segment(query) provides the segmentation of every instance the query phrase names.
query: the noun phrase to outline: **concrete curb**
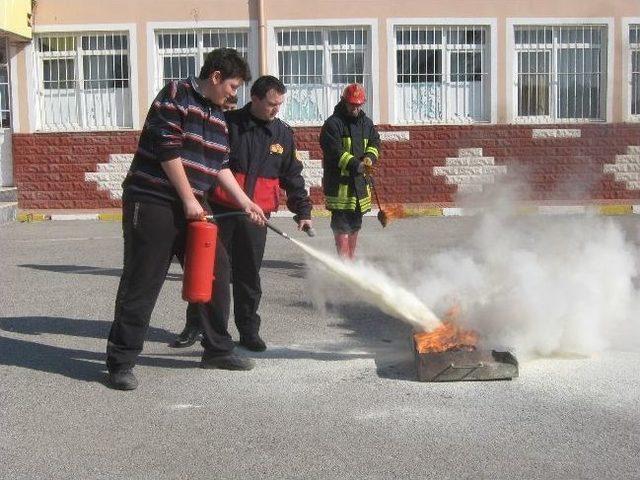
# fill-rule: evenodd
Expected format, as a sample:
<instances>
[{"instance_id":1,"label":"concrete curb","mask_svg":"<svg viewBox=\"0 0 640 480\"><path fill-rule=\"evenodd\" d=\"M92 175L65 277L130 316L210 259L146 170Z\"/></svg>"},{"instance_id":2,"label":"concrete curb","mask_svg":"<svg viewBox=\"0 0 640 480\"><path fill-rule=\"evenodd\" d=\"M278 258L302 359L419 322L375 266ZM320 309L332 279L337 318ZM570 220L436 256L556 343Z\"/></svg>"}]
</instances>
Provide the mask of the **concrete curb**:
<instances>
[{"instance_id":1,"label":"concrete curb","mask_svg":"<svg viewBox=\"0 0 640 480\"><path fill-rule=\"evenodd\" d=\"M517 207L514 211L516 215L582 215L586 214L610 216L640 214L640 205L620 204L612 204L610 205L558 205L552 206L546 205ZM16 220L20 222L58 221L72 221L84 220L120 222L122 218L122 213L58 213L54 214L36 213L18 213ZM474 208L464 207L408 207L403 209L403 217L421 217L426 216L437 217L474 216L488 211L479 207ZM330 216L329 211L322 209L315 209L312 217L321 218ZM272 214L272 217L279 217L290 218L294 215L288 211L280 211ZM368 212L365 216L377 216L378 209Z\"/></svg>"}]
</instances>

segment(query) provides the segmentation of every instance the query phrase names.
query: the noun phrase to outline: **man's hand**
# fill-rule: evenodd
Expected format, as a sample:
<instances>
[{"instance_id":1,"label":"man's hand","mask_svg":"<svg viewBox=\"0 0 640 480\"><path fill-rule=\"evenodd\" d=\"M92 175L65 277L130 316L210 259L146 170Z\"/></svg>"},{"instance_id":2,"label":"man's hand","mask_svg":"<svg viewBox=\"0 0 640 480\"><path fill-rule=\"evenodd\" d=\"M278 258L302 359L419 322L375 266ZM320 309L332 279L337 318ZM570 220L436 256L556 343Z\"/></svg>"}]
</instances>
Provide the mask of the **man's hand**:
<instances>
[{"instance_id":1,"label":"man's hand","mask_svg":"<svg viewBox=\"0 0 640 480\"><path fill-rule=\"evenodd\" d=\"M311 219L303 219L298 221L298 230L301 231L307 232L308 230L313 229L313 224Z\"/></svg>"},{"instance_id":2,"label":"man's hand","mask_svg":"<svg viewBox=\"0 0 640 480\"><path fill-rule=\"evenodd\" d=\"M200 220L204 217L205 213L203 208L199 201L194 197L186 200L183 204L184 213L187 220Z\"/></svg>"},{"instance_id":3,"label":"man's hand","mask_svg":"<svg viewBox=\"0 0 640 480\"><path fill-rule=\"evenodd\" d=\"M244 208L244 212L248 215L250 220L258 225L264 225L267 219L262 209L256 204L250 201Z\"/></svg>"},{"instance_id":4,"label":"man's hand","mask_svg":"<svg viewBox=\"0 0 640 480\"><path fill-rule=\"evenodd\" d=\"M373 163L370 157L366 156L362 158L362 159L358 166L358 173L362 173L367 175L371 175L373 172Z\"/></svg>"}]
</instances>

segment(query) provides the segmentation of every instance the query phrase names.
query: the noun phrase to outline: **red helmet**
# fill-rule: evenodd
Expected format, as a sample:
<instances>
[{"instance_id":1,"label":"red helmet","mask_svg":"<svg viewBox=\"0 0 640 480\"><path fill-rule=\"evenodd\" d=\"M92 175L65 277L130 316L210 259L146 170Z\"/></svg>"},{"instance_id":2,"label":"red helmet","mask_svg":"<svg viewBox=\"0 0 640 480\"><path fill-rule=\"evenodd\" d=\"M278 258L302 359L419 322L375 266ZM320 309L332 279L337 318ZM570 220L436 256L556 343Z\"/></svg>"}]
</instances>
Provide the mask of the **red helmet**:
<instances>
[{"instance_id":1,"label":"red helmet","mask_svg":"<svg viewBox=\"0 0 640 480\"><path fill-rule=\"evenodd\" d=\"M364 87L360 84L354 83L345 87L342 96L343 100L351 104L358 105L363 105L366 101L366 95Z\"/></svg>"}]
</instances>

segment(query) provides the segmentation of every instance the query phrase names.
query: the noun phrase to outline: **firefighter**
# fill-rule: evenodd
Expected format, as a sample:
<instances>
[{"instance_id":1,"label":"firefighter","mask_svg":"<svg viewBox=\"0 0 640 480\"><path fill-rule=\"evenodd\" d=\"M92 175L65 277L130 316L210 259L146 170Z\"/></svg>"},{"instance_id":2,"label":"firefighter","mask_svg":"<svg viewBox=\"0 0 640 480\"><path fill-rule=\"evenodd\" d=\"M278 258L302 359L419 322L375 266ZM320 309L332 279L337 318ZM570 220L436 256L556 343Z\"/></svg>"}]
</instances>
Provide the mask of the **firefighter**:
<instances>
[{"instance_id":1,"label":"firefighter","mask_svg":"<svg viewBox=\"0 0 640 480\"><path fill-rule=\"evenodd\" d=\"M295 213L299 231L312 228L311 214L312 206L301 174L303 165L297 156L292 129L276 116L285 98L286 87L280 80L272 76L262 76L256 80L251 89L251 102L241 109L226 112L225 116L229 130L231 152L230 157L230 167L235 177L248 196L261 207L267 216L278 209L280 189L285 189L287 209ZM260 269L263 257L266 239L266 228L252 224L246 216L237 216L218 219L218 239L226 248L218 251L216 262L216 276L212 301L208 304L190 304L187 309L187 320L185 328L177 337L172 346L178 348L190 346L197 340L202 319L206 317L212 319L218 333L217 347L221 356L233 351L234 345L227 328L230 311L229 280L233 285L233 294L235 322L240 335L240 344L251 351L264 351L267 345L259 335L261 319L257 311L261 297ZM214 214L225 213L239 209L237 205L223 190L216 188L209 200ZM248 365L237 370L248 370L252 365ZM230 259L231 272L227 271Z\"/></svg>"},{"instance_id":2,"label":"firefighter","mask_svg":"<svg viewBox=\"0 0 640 480\"><path fill-rule=\"evenodd\" d=\"M334 109L334 113L325 122L320 133L320 143L323 154L323 178L322 182L326 208L331 212L331 228L333 232L338 255L345 259L354 260L358 234L361 228L363 215L371 210L371 190L366 177L379 159L380 137L371 119L366 116L362 108L366 100L366 94L363 86L354 82L344 89L341 99Z\"/></svg>"}]
</instances>

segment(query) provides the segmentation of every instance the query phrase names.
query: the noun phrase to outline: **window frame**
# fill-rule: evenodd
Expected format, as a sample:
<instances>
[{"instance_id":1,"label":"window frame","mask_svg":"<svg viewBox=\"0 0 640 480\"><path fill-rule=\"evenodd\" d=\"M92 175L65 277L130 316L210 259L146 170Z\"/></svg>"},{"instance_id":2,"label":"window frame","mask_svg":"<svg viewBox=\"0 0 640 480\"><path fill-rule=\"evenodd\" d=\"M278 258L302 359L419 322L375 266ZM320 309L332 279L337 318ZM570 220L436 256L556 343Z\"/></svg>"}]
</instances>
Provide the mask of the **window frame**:
<instances>
[{"instance_id":1,"label":"window frame","mask_svg":"<svg viewBox=\"0 0 640 480\"><path fill-rule=\"evenodd\" d=\"M441 125L452 125L471 124L480 125L495 124L497 120L497 71L498 67L497 18L493 17L464 18L460 17L432 18L425 17L417 18L387 18L387 92L389 124L400 126ZM489 70L487 76L489 84L487 93L490 97L487 104L488 112L488 121L456 121L449 118L435 121L419 122L405 122L399 120L399 109L396 104L394 87L397 79L396 48L396 27L410 27L408 26L443 28L455 26L468 27L474 26L486 28L487 53L489 57L486 61ZM450 71L445 72L444 67L442 71L443 79L445 74L451 75Z\"/></svg>"},{"instance_id":2,"label":"window frame","mask_svg":"<svg viewBox=\"0 0 640 480\"><path fill-rule=\"evenodd\" d=\"M36 25L33 30L34 38L39 35L61 35L66 34L70 35L95 34L99 32L108 32L113 34L121 32L127 35L128 42L129 86L131 94L130 114L132 121L132 127L109 128L101 129L99 131L123 131L140 130L138 91L138 75L137 52L138 46L136 25L132 23L125 24L71 24L49 25ZM39 74L35 73L30 76L27 87L29 102L29 132L80 132L97 131L94 127L81 128L71 130L65 129L45 130L41 129L41 121L38 98L39 84ZM39 65L37 59L36 42L32 41L27 45L26 55L27 71L32 72L38 72Z\"/></svg>"},{"instance_id":3,"label":"window frame","mask_svg":"<svg viewBox=\"0 0 640 480\"><path fill-rule=\"evenodd\" d=\"M368 32L369 40L368 47L365 51L365 64L370 60L371 69L371 92L367 92L371 102L371 117L374 123L378 124L380 120L379 105L379 66L378 33L378 18L357 18L347 19L335 18L333 19L301 20L268 20L267 25L267 35L268 69L274 75L279 75L277 34L278 29L316 29L325 30L348 29L361 27ZM321 126L326 118L318 122L291 122L291 125L308 127L315 126ZM328 106L329 112L324 112L327 117L332 113L333 106ZM328 71L325 64L324 78L328 77ZM331 52L325 52L330 61ZM370 59L366 59L366 55L370 55Z\"/></svg>"},{"instance_id":4,"label":"window frame","mask_svg":"<svg viewBox=\"0 0 640 480\"><path fill-rule=\"evenodd\" d=\"M506 25L506 80L505 85L512 87L506 89L506 100L507 122L519 124L577 124L608 123L612 121L613 103L613 95L614 27L614 19L610 17L596 18L587 17L581 18L563 18L552 17L548 18L506 18ZM606 31L604 38L605 44L601 49L606 58L602 64L602 79L603 87L601 96L604 103L601 107L602 117L598 119L582 118L558 118L556 110L557 102L557 70L552 68L551 108L549 116L518 116L518 52L515 41L515 28L528 26L557 28L561 27L604 27ZM554 47L551 51L551 64L556 65L556 44L554 35L553 39Z\"/></svg>"},{"instance_id":5,"label":"window frame","mask_svg":"<svg viewBox=\"0 0 640 480\"><path fill-rule=\"evenodd\" d=\"M156 37L157 32L161 30L166 31L174 30L179 31L191 31L200 32L204 30L214 29L235 31L246 30L248 35L247 40L247 59L252 75L253 80L260 76L258 62L259 47L258 42L258 21L219 21L199 22L194 27L194 22L146 22L147 40L147 70L148 74L147 81L147 104L150 105L153 101L159 90L158 85L159 74L162 68ZM200 48L197 44L196 48Z\"/></svg>"},{"instance_id":6,"label":"window frame","mask_svg":"<svg viewBox=\"0 0 640 480\"><path fill-rule=\"evenodd\" d=\"M640 112L634 115L631 111L632 91L632 52L640 51L640 38L637 49L632 49L630 41L630 32L632 27L636 26L640 29L640 17L623 17L622 22L622 59L623 85L622 98L623 104L622 108L624 121L635 122L640 122Z\"/></svg>"},{"instance_id":7,"label":"window frame","mask_svg":"<svg viewBox=\"0 0 640 480\"><path fill-rule=\"evenodd\" d=\"M13 98L11 72L11 68L12 58L10 42L8 36L0 35L0 44L4 44L6 58L4 63L0 65L5 65L7 76L7 82L1 84L6 86L6 94L7 96L6 101L8 117L8 125L4 124L1 113L6 110L0 110L0 131L6 129L13 129L13 123L12 106Z\"/></svg>"}]
</instances>

